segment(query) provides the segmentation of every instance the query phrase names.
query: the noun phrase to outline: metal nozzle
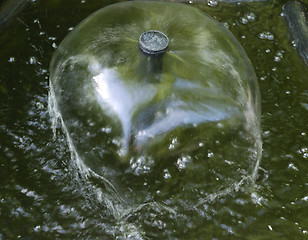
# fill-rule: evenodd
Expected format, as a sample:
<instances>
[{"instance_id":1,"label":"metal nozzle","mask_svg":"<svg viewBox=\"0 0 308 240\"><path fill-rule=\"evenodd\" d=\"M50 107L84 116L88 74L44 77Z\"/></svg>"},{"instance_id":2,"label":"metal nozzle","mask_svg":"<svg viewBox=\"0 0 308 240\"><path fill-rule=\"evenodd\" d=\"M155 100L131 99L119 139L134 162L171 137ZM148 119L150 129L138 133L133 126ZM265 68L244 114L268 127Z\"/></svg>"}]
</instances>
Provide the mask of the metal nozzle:
<instances>
[{"instance_id":1,"label":"metal nozzle","mask_svg":"<svg viewBox=\"0 0 308 240\"><path fill-rule=\"evenodd\" d=\"M164 53L168 47L169 41L168 37L163 33L159 31L155 30L151 30L143 33L141 35L139 39L139 45L142 51L147 54L152 55L160 55Z\"/></svg>"}]
</instances>

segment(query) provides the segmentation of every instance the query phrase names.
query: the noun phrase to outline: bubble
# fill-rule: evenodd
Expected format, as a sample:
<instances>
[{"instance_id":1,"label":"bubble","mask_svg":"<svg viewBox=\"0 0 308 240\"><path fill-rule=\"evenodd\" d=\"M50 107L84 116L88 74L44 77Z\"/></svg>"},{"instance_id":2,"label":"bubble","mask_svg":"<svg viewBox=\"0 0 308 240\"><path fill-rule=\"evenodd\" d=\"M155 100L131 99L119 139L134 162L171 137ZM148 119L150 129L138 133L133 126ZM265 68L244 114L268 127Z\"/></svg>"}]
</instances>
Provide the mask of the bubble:
<instances>
[{"instance_id":1,"label":"bubble","mask_svg":"<svg viewBox=\"0 0 308 240\"><path fill-rule=\"evenodd\" d=\"M243 24L246 24L250 22L254 22L256 17L254 13L246 13L245 16L240 18L240 22Z\"/></svg>"},{"instance_id":2,"label":"bubble","mask_svg":"<svg viewBox=\"0 0 308 240\"><path fill-rule=\"evenodd\" d=\"M274 36L271 32L267 31L260 33L258 37L261 39L268 40L274 40Z\"/></svg>"}]
</instances>

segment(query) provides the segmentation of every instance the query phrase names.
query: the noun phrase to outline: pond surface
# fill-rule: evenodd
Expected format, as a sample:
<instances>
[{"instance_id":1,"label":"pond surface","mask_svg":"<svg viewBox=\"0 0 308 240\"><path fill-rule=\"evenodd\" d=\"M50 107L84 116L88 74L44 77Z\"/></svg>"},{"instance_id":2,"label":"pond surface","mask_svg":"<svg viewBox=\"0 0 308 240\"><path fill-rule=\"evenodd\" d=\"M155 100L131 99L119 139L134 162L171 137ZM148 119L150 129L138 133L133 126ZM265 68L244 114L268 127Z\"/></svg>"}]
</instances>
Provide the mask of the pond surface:
<instances>
[{"instance_id":1,"label":"pond surface","mask_svg":"<svg viewBox=\"0 0 308 240\"><path fill-rule=\"evenodd\" d=\"M109 208L107 200L99 201L97 197L100 183L90 186L77 174L71 174L71 155L65 135L58 126L56 139L53 138L50 117L48 113L49 67L52 54L63 39L79 22L94 11L116 1L72 0L56 0L52 1L34 1L20 13L1 31L0 38L1 51L0 58L0 239L196 239L308 239L308 231L308 68L298 56L291 43L286 25L281 13L285 0L237 4L231 3L191 4L217 19L230 29L245 49L255 69L259 83L262 101L262 115L261 119L263 146L263 153L256 182L242 184L225 194L205 201L196 216L197 220L192 222L188 221L196 213L187 211L178 214L169 209L162 209L159 203L154 203L148 214L139 215L137 211L147 211L147 207L125 213L127 209ZM180 204L185 205L185 199L179 199Z\"/></svg>"}]
</instances>

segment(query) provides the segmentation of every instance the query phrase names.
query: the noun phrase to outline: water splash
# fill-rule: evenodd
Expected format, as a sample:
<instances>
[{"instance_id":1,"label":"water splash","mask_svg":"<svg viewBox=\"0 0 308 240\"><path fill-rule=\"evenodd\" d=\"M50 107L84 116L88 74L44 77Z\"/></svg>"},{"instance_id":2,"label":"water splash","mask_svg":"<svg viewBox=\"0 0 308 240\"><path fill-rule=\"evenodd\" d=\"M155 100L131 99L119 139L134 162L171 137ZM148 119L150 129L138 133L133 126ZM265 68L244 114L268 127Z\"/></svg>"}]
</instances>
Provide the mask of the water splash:
<instances>
[{"instance_id":1,"label":"water splash","mask_svg":"<svg viewBox=\"0 0 308 240\"><path fill-rule=\"evenodd\" d=\"M116 188L112 184L112 183L102 176L97 174L84 164L84 161L82 160L73 144L62 117L58 109L53 87L51 83L48 98L48 110L50 115L53 134L53 138L55 141L57 134L57 130L59 123L66 137L71 156L69 163L69 172L75 176L76 182L79 189L84 189L84 196L87 198L88 194L88 191L93 191L90 195L96 194L96 199L87 199L89 201L95 205L98 203L103 203L107 209L112 215L117 222L116 231L120 232L125 239L144 239L144 232L138 227L125 221L125 217L131 213L137 211L147 204L138 205L135 207L130 206L128 207L124 207L125 205L121 197L117 192ZM94 177L102 183L103 183L107 191L102 192L102 188L97 188L92 185L89 179Z\"/></svg>"},{"instance_id":2,"label":"water splash","mask_svg":"<svg viewBox=\"0 0 308 240\"><path fill-rule=\"evenodd\" d=\"M66 136L70 152L71 152L70 167L70 174L74 174L77 182L78 180L80 189L85 189L85 197L87 197L87 191L92 191L91 196L95 195L95 199L87 199L94 204L103 203L107 210L113 217L116 221L115 230L121 236L125 239L147 239L144 231L141 226L127 221L131 215L139 215L144 211L157 211L170 214L175 218L179 217L182 213L178 211L177 206L167 206L166 204L153 201L139 204L132 204L121 196L113 184L107 179L102 176L97 174L84 164L84 162L79 155L72 141L64 123L61 115L57 108L57 101L56 101L52 85L50 87L48 107L52 122L52 127L55 140L58 125L60 124L61 127ZM252 111L247 111L246 114L248 120L247 129L252 135L251 137L255 138L255 144L249 150L251 159L257 159L256 163L251 174L247 176L243 175L241 180L232 184L224 189L216 191L198 199L197 203L190 206L190 210L198 212L200 207L203 208L204 204L210 204L216 201L240 190L254 192L256 187L258 187L255 182L261 157L262 145L259 128L258 121L255 115ZM91 182L90 178L94 178L102 183L105 187L105 189L93 186Z\"/></svg>"}]
</instances>

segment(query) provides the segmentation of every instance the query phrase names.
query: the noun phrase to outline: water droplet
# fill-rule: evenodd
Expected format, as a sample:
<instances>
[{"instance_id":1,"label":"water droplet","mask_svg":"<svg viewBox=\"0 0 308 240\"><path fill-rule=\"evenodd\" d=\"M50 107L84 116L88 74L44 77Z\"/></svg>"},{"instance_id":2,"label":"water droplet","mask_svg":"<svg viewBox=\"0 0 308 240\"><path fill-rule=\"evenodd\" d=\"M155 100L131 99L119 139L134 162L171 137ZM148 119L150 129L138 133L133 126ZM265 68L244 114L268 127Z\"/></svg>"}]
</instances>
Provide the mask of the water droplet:
<instances>
[{"instance_id":1,"label":"water droplet","mask_svg":"<svg viewBox=\"0 0 308 240\"><path fill-rule=\"evenodd\" d=\"M297 45L296 41L292 41L291 43L294 48L298 47L297 46Z\"/></svg>"},{"instance_id":2,"label":"water droplet","mask_svg":"<svg viewBox=\"0 0 308 240\"><path fill-rule=\"evenodd\" d=\"M36 102L36 107L40 110L44 109L44 104L40 102Z\"/></svg>"},{"instance_id":3,"label":"water droplet","mask_svg":"<svg viewBox=\"0 0 308 240\"><path fill-rule=\"evenodd\" d=\"M243 24L247 24L248 23L248 19L247 19L244 17L243 16L240 20L241 23Z\"/></svg>"},{"instance_id":4,"label":"water droplet","mask_svg":"<svg viewBox=\"0 0 308 240\"><path fill-rule=\"evenodd\" d=\"M292 163L291 162L288 166L289 169L292 169L296 171L299 171L297 167Z\"/></svg>"},{"instance_id":5,"label":"water droplet","mask_svg":"<svg viewBox=\"0 0 308 240\"><path fill-rule=\"evenodd\" d=\"M37 63L37 61L35 57L30 57L29 61L29 65L30 63L32 65Z\"/></svg>"},{"instance_id":6,"label":"water droplet","mask_svg":"<svg viewBox=\"0 0 308 240\"><path fill-rule=\"evenodd\" d=\"M105 127L107 128L104 127L100 130L103 132L108 134L111 133L112 129L111 127Z\"/></svg>"},{"instance_id":7,"label":"water droplet","mask_svg":"<svg viewBox=\"0 0 308 240\"><path fill-rule=\"evenodd\" d=\"M164 178L167 179L171 178L171 175L169 171L167 170L169 169L164 169Z\"/></svg>"},{"instance_id":8,"label":"water droplet","mask_svg":"<svg viewBox=\"0 0 308 240\"><path fill-rule=\"evenodd\" d=\"M184 169L189 163L191 161L191 157L189 155L185 155L183 156L182 156L178 159L176 164L178 168L180 171Z\"/></svg>"},{"instance_id":9,"label":"water droplet","mask_svg":"<svg viewBox=\"0 0 308 240\"><path fill-rule=\"evenodd\" d=\"M227 160L224 161L229 165L235 164L231 161Z\"/></svg>"},{"instance_id":10,"label":"water droplet","mask_svg":"<svg viewBox=\"0 0 308 240\"><path fill-rule=\"evenodd\" d=\"M178 139L177 138L173 138L170 145L169 146L170 151L171 150L175 148L178 144Z\"/></svg>"},{"instance_id":11,"label":"water droplet","mask_svg":"<svg viewBox=\"0 0 308 240\"><path fill-rule=\"evenodd\" d=\"M303 155L303 158L308 159L308 148L306 147L302 147L304 148L301 148L298 152Z\"/></svg>"},{"instance_id":12,"label":"water droplet","mask_svg":"<svg viewBox=\"0 0 308 240\"><path fill-rule=\"evenodd\" d=\"M276 54L275 58L274 56L274 61L278 62L281 61L282 57L283 59L283 51L278 51Z\"/></svg>"},{"instance_id":13,"label":"water droplet","mask_svg":"<svg viewBox=\"0 0 308 240\"><path fill-rule=\"evenodd\" d=\"M255 14L253 13L247 13L246 15L247 19L251 22L254 22L256 18Z\"/></svg>"},{"instance_id":14,"label":"water droplet","mask_svg":"<svg viewBox=\"0 0 308 240\"><path fill-rule=\"evenodd\" d=\"M208 2L208 6L213 7L217 6L218 4L217 0L211 0L209 1Z\"/></svg>"},{"instance_id":15,"label":"water droplet","mask_svg":"<svg viewBox=\"0 0 308 240\"><path fill-rule=\"evenodd\" d=\"M40 231L41 227L40 225L36 226L35 226L33 230L35 231L33 232L37 232Z\"/></svg>"}]
</instances>

